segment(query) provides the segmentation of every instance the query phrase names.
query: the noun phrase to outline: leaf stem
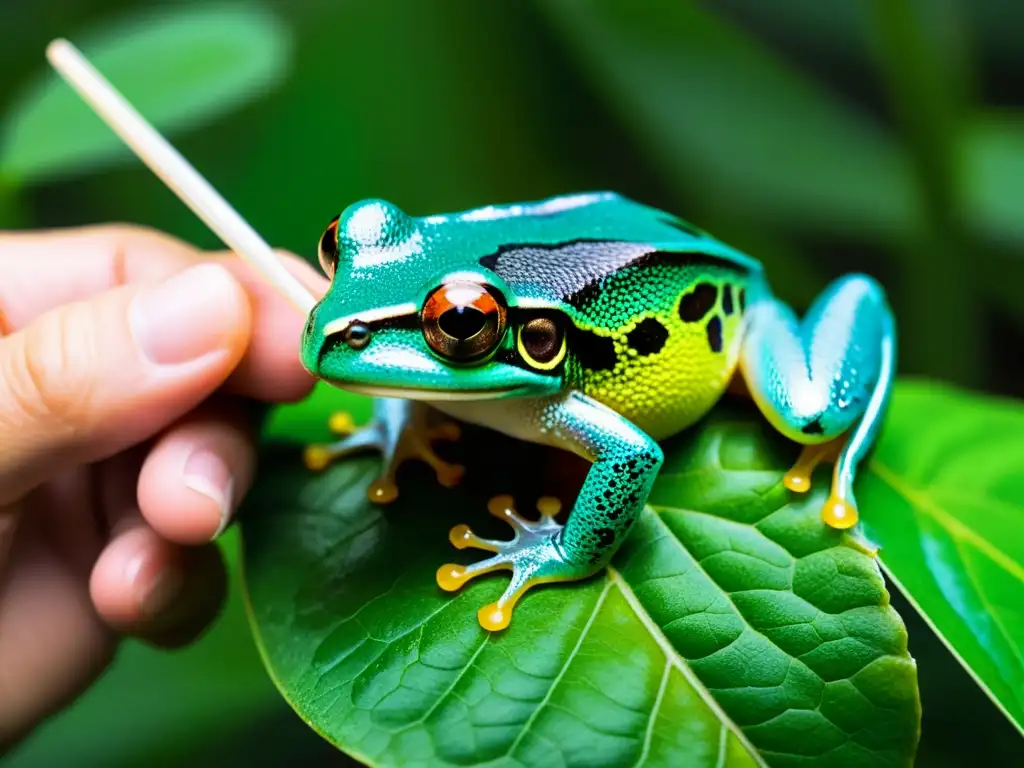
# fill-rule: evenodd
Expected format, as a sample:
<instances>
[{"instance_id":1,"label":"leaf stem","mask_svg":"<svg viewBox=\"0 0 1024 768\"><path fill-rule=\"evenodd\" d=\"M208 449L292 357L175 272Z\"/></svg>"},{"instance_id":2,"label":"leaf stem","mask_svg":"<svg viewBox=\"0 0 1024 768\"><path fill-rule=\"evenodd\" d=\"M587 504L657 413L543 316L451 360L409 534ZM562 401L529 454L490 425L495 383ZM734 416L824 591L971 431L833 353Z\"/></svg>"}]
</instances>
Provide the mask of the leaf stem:
<instances>
[{"instance_id":1,"label":"leaf stem","mask_svg":"<svg viewBox=\"0 0 1024 768\"><path fill-rule=\"evenodd\" d=\"M962 45L950 45L950 36L958 26L950 0L937 0L922 5L911 0L871 0L878 59L889 101L903 132L924 205L927 224L922 233L899 245L905 252L900 322L912 343L903 346L901 358L909 373L929 373L965 385L980 385L987 371L984 337L984 314L975 278L966 255L970 246L962 215L959 152L960 130L970 106L968 68Z\"/></svg>"}]
</instances>

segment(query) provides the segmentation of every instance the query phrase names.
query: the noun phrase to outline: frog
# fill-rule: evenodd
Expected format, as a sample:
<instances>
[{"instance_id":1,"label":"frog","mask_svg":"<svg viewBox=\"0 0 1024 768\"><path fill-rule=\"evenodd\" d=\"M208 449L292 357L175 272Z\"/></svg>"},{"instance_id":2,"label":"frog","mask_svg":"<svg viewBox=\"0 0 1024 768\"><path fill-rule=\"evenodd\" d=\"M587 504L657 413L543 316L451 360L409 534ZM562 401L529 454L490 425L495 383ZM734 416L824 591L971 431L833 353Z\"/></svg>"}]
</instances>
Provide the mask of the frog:
<instances>
[{"instance_id":1,"label":"frog","mask_svg":"<svg viewBox=\"0 0 1024 768\"><path fill-rule=\"evenodd\" d=\"M316 251L330 285L309 314L300 343L302 364L319 381L373 398L373 419L359 429L344 414L331 417L338 441L308 447L306 462L315 471L355 451L380 451L384 468L366 494L382 505L397 499L396 468L413 458L428 462L442 485L456 487L466 468L444 461L435 451L439 441L457 440L466 423L575 454L590 463L565 522L559 522L561 500L542 496L534 519L521 516L508 494L492 497L487 510L512 528L511 540L481 538L465 523L449 530L451 545L490 553L470 565L442 564L435 575L438 587L452 593L482 575L511 570L507 587L496 601L478 608L477 620L486 631L506 630L517 602L535 585L574 583L607 567L640 516L664 461L663 442L697 424L729 393L747 396L773 429L800 446L799 456L782 481L794 493L808 493L816 466L832 461L831 488L821 510L821 524L846 532L860 522L853 488L858 466L877 439L892 388L896 354L895 320L882 285L866 273L844 274L825 286L802 315L774 294L761 263L676 215L608 190L469 209L449 214L412 216L390 202L372 197L349 205L324 229Z\"/></svg>"}]
</instances>

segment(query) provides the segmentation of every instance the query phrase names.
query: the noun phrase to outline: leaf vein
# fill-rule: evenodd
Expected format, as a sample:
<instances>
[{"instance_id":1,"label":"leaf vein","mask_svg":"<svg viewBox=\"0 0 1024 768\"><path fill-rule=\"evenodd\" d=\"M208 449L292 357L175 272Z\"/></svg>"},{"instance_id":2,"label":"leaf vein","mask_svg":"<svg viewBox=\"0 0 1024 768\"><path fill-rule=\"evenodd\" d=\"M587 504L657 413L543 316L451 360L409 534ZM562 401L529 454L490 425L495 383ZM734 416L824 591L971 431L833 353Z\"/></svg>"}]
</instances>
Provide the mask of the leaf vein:
<instances>
[{"instance_id":1,"label":"leaf vein","mask_svg":"<svg viewBox=\"0 0 1024 768\"><path fill-rule=\"evenodd\" d=\"M722 723L727 724L754 760L757 765L768 768L757 751L740 728L734 723L708 689L700 680L646 611L632 590L615 568L609 566L607 570L609 579L614 582L635 614L661 649L665 657L684 677Z\"/></svg>"},{"instance_id":2,"label":"leaf vein","mask_svg":"<svg viewBox=\"0 0 1024 768\"><path fill-rule=\"evenodd\" d=\"M669 677L672 667L672 663L670 659L666 657L664 670L661 679L659 687L657 691L645 732L642 750L635 766L641 766L646 760L650 750L655 724L663 699L667 686ZM722 728L726 728L723 723Z\"/></svg>"},{"instance_id":3,"label":"leaf vein","mask_svg":"<svg viewBox=\"0 0 1024 768\"><path fill-rule=\"evenodd\" d=\"M611 587L611 580L609 579L595 603L594 607L584 626L576 643L559 672L552 681L547 693L524 724L516 738L505 752L505 756L511 756L527 733L539 714L545 707L578 653L598 614Z\"/></svg>"},{"instance_id":4,"label":"leaf vein","mask_svg":"<svg viewBox=\"0 0 1024 768\"><path fill-rule=\"evenodd\" d=\"M397 735L426 721L442 704L448 697L454 693L456 687L470 669L472 669L477 658L487 645L490 638L490 633L485 633L483 638L466 664L455 677L448 687L438 696L436 700L421 717L413 721L393 733Z\"/></svg>"},{"instance_id":5,"label":"leaf vein","mask_svg":"<svg viewBox=\"0 0 1024 768\"><path fill-rule=\"evenodd\" d=\"M907 484L892 471L876 460L872 464L872 468L878 477L888 484L896 493L903 496L917 506L924 512L946 528L952 536L969 542L1019 581L1024 582L1024 568L1012 558L989 541L965 525L949 512L941 507L925 493Z\"/></svg>"}]
</instances>

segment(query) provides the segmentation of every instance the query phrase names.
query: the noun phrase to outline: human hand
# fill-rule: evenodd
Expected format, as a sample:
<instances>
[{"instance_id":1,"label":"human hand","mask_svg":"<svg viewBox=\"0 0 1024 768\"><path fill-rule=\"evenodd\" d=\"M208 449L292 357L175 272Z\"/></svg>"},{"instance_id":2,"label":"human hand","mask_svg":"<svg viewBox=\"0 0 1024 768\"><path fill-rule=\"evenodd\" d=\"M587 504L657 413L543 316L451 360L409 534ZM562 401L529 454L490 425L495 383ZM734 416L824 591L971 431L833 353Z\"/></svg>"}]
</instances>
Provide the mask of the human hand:
<instances>
[{"instance_id":1,"label":"human hand","mask_svg":"<svg viewBox=\"0 0 1024 768\"><path fill-rule=\"evenodd\" d=\"M0 753L89 685L111 661L121 637L131 634L168 648L192 641L217 613L225 593L224 567L213 539L224 529L251 481L255 462L251 403L293 401L306 395L314 382L298 360L303 317L233 254L204 254L167 236L128 227L103 227L47 233L0 234ZM323 277L301 260L289 256L289 268L319 297L327 287Z\"/></svg>"}]
</instances>

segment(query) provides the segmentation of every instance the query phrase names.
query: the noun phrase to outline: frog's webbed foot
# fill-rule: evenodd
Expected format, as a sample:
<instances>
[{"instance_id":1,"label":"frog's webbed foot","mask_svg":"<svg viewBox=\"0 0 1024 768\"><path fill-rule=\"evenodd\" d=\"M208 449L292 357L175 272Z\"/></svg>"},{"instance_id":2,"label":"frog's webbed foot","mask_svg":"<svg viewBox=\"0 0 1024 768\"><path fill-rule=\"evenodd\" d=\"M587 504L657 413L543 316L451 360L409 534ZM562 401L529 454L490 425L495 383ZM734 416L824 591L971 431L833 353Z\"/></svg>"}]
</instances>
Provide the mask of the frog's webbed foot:
<instances>
[{"instance_id":1,"label":"frog's webbed foot","mask_svg":"<svg viewBox=\"0 0 1024 768\"><path fill-rule=\"evenodd\" d=\"M502 495L490 499L488 510L492 515L507 522L514 530L514 539L507 541L481 539L465 525L454 526L449 533L449 540L458 549L473 548L495 553L492 557L469 565L445 564L437 572L437 583L444 591L456 591L471 579L500 570L512 570L512 576L507 589L497 601L480 609L477 617L483 628L492 631L505 629L509 624L514 606L527 590L538 584L573 581L590 575L594 569L583 569L570 563L558 543L558 534L564 527L554 520L562 506L557 498L543 497L536 502L541 520L532 522L520 517L514 508L512 496Z\"/></svg>"},{"instance_id":2,"label":"frog's webbed foot","mask_svg":"<svg viewBox=\"0 0 1024 768\"><path fill-rule=\"evenodd\" d=\"M390 503L398 497L399 491L396 481L398 468L407 461L417 459L425 462L433 469L440 484L452 488L460 482L464 474L464 467L441 460L433 448L434 441L457 441L461 435L460 427L454 422L445 422L435 425L429 424L429 411L422 403L400 400L377 400L374 404L374 417L366 426L357 428L348 413L335 413L328 422L331 431L342 438L333 443L308 446L304 455L306 466L313 470L321 470L337 459L357 453L376 450L384 456L384 468L381 476L370 485L367 494L371 501L379 503Z\"/></svg>"}]
</instances>

